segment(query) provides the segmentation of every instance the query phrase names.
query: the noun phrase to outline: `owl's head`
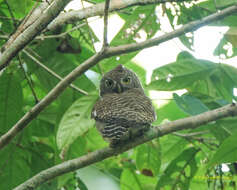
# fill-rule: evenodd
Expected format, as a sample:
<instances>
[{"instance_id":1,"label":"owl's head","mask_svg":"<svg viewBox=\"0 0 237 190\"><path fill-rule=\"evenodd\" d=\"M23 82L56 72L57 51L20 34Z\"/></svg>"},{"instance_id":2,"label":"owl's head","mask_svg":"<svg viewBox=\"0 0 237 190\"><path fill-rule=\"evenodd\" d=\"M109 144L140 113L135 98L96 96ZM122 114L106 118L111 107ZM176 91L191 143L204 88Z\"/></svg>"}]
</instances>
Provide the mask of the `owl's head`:
<instances>
[{"instance_id":1,"label":"owl's head","mask_svg":"<svg viewBox=\"0 0 237 190\"><path fill-rule=\"evenodd\" d=\"M100 82L100 95L102 96L109 93L122 93L130 89L137 88L143 89L141 84L136 74L132 71L126 68L122 65L118 65L118 66L104 75Z\"/></svg>"}]
</instances>

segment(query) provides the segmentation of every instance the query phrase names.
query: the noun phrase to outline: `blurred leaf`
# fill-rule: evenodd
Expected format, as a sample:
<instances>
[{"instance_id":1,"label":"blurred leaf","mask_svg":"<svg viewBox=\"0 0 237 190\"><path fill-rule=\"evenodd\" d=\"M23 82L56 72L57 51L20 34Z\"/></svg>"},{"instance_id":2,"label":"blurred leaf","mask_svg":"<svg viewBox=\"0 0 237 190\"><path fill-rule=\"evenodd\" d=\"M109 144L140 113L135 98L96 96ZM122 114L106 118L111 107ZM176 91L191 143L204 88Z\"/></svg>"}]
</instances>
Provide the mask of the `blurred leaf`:
<instances>
[{"instance_id":1,"label":"blurred leaf","mask_svg":"<svg viewBox=\"0 0 237 190\"><path fill-rule=\"evenodd\" d=\"M40 61L43 64L63 78L64 77L68 74L74 69L75 69L78 64L78 59L82 62L88 58L88 53L86 58L83 51L87 50L83 48L81 53L80 54L81 56L76 55L72 54L65 54L57 52L56 50L60 42L54 39L50 39L44 41L36 46L34 49L41 57ZM32 60L25 55L24 56L28 63L30 72L35 73L41 84L43 88L44 88L48 91L52 89L59 81L57 78L51 75L32 61ZM74 84L78 87L82 89L87 91L91 91L95 89L95 87L91 81L83 74L83 75L77 78L73 83ZM45 48L45 47L49 47L50 48ZM79 94L78 92L75 93Z\"/></svg>"},{"instance_id":2,"label":"blurred leaf","mask_svg":"<svg viewBox=\"0 0 237 190\"><path fill-rule=\"evenodd\" d=\"M0 156L1 160L0 165L1 170L0 175L0 181L1 181L0 185L0 189L3 190L12 189L18 185L22 183L30 177L31 169L28 164L27 162L29 159L29 154L25 151L18 147L12 144L7 144L9 145L0 151Z\"/></svg>"},{"instance_id":3,"label":"blurred leaf","mask_svg":"<svg viewBox=\"0 0 237 190\"><path fill-rule=\"evenodd\" d=\"M168 163L172 160L179 156L180 155L184 149L188 146L189 142L182 138L176 136L170 135L168 135L160 139L161 147L162 151L162 155L165 155L162 158L162 162L164 165Z\"/></svg>"},{"instance_id":4,"label":"blurred leaf","mask_svg":"<svg viewBox=\"0 0 237 190\"><path fill-rule=\"evenodd\" d=\"M185 150L168 165L163 174L159 179L156 188L156 190L162 189L166 186L169 186L175 189L179 188L183 190L188 190L191 179L193 178L197 170L198 169L196 164L195 157L196 153L199 151L194 148L190 148Z\"/></svg>"},{"instance_id":5,"label":"blurred leaf","mask_svg":"<svg viewBox=\"0 0 237 190\"><path fill-rule=\"evenodd\" d=\"M219 120L214 122L215 126L214 124L211 128L210 126L210 131L215 137L218 141L222 143L223 141L231 135L236 132L236 118L227 118L225 119Z\"/></svg>"},{"instance_id":6,"label":"blurred leaf","mask_svg":"<svg viewBox=\"0 0 237 190\"><path fill-rule=\"evenodd\" d=\"M131 171L128 169L124 169L126 170L123 170L121 177L121 190L131 190L129 189L138 190L142 190L142 188L139 183L138 178L137 180L136 174L135 174Z\"/></svg>"},{"instance_id":7,"label":"blurred leaf","mask_svg":"<svg viewBox=\"0 0 237 190\"><path fill-rule=\"evenodd\" d=\"M51 147L45 144L39 142L36 142L32 143L24 148L27 149L31 154L30 166L31 172L31 176L35 175L41 171L50 167L54 165L54 158L49 155L52 155L54 153L54 149ZM43 153L45 154L42 154Z\"/></svg>"},{"instance_id":8,"label":"blurred leaf","mask_svg":"<svg viewBox=\"0 0 237 190\"><path fill-rule=\"evenodd\" d=\"M219 7L225 7L230 5L234 5L232 4L237 3L237 1L235 0L216 0L216 6Z\"/></svg>"},{"instance_id":9,"label":"blurred leaf","mask_svg":"<svg viewBox=\"0 0 237 190\"><path fill-rule=\"evenodd\" d=\"M41 118L38 118L34 120L29 124L29 128L26 129L26 132L28 132L29 137L35 136L38 137L47 137L51 136L55 134L55 125L54 125L50 123L40 119Z\"/></svg>"},{"instance_id":10,"label":"blurred leaf","mask_svg":"<svg viewBox=\"0 0 237 190\"><path fill-rule=\"evenodd\" d=\"M150 189L154 189L155 181L156 179L151 177L143 176L145 175L138 174L130 169L124 169L121 175L120 182L121 185L120 186L121 190L139 190Z\"/></svg>"},{"instance_id":11,"label":"blurred leaf","mask_svg":"<svg viewBox=\"0 0 237 190\"><path fill-rule=\"evenodd\" d=\"M236 49L237 45L237 27L231 27L225 34L226 39L234 46L232 47L235 47Z\"/></svg>"},{"instance_id":12,"label":"blurred leaf","mask_svg":"<svg viewBox=\"0 0 237 190\"><path fill-rule=\"evenodd\" d=\"M176 61L181 61L185 59L195 59L195 58L192 54L187 51L184 51L180 52L177 56Z\"/></svg>"},{"instance_id":13,"label":"blurred leaf","mask_svg":"<svg viewBox=\"0 0 237 190\"><path fill-rule=\"evenodd\" d=\"M81 179L78 177L77 178L78 186L80 190L88 190L88 189Z\"/></svg>"},{"instance_id":14,"label":"blurred leaf","mask_svg":"<svg viewBox=\"0 0 237 190\"><path fill-rule=\"evenodd\" d=\"M157 110L156 111L158 119L158 124L164 121L169 120L167 121L172 121L177 119L184 118L188 116L189 115L182 111L181 111L179 107L177 105L174 100L171 100L171 101L163 106Z\"/></svg>"},{"instance_id":15,"label":"blurred leaf","mask_svg":"<svg viewBox=\"0 0 237 190\"><path fill-rule=\"evenodd\" d=\"M18 3L17 4L15 0L7 0L8 3L10 7L11 11L13 11L14 17L17 18L23 18L30 10L34 4L35 3L31 0L22 0L20 1L22 2Z\"/></svg>"},{"instance_id":16,"label":"blurred leaf","mask_svg":"<svg viewBox=\"0 0 237 190\"><path fill-rule=\"evenodd\" d=\"M151 170L152 176L156 176L158 173L160 168L161 162L160 154L159 150L156 149L158 148L149 143L148 143L140 145L137 149L136 160L137 169L138 168L141 172L143 169L150 170Z\"/></svg>"},{"instance_id":17,"label":"blurred leaf","mask_svg":"<svg viewBox=\"0 0 237 190\"><path fill-rule=\"evenodd\" d=\"M107 144L103 139L102 137L96 128L96 127L92 128L91 128L85 136L87 141L87 147L88 151L91 151L99 149L105 147Z\"/></svg>"},{"instance_id":18,"label":"blurred leaf","mask_svg":"<svg viewBox=\"0 0 237 190\"><path fill-rule=\"evenodd\" d=\"M230 45L230 42L228 42L227 38L224 36L220 41L216 48L215 49L213 53L214 55L218 56L223 55L221 56L225 55L226 58L231 58L237 55L237 48ZM237 18L236 16L235 21Z\"/></svg>"},{"instance_id":19,"label":"blurred leaf","mask_svg":"<svg viewBox=\"0 0 237 190\"><path fill-rule=\"evenodd\" d=\"M71 173L67 173L63 175L59 176L58 176L57 180L58 182L57 186L59 190L60 189L64 186L65 187L67 187L67 189L71 189L70 188L73 183L73 188L75 188L76 184L76 180L74 176L74 173L70 172Z\"/></svg>"},{"instance_id":20,"label":"blurred leaf","mask_svg":"<svg viewBox=\"0 0 237 190\"><path fill-rule=\"evenodd\" d=\"M233 75L234 76L230 76L228 75L228 71L226 72L227 68L229 71L231 68L234 70L230 73L236 73L237 69L226 65L223 65L222 63L221 67L219 67L218 71L210 77L211 81L215 87L217 92L219 95L221 97L230 103L231 103L234 97L233 94L233 88L237 85L237 81L234 79L237 78Z\"/></svg>"},{"instance_id":21,"label":"blurred leaf","mask_svg":"<svg viewBox=\"0 0 237 190\"><path fill-rule=\"evenodd\" d=\"M90 128L94 125L94 120L90 119L91 113L90 113L94 104L98 97L99 96L94 94L92 95L84 96L80 98L72 104L70 108L66 111L61 121L60 122L59 127L57 133L57 144L60 150L61 150L66 147L67 147L73 143L77 137L83 135Z\"/></svg>"},{"instance_id":22,"label":"blurred leaf","mask_svg":"<svg viewBox=\"0 0 237 190\"><path fill-rule=\"evenodd\" d=\"M176 103L179 107L182 110L187 113L191 115L197 115L204 112L209 111L208 107L201 102L200 100L190 95L186 94L179 96L178 94L174 93L173 96Z\"/></svg>"},{"instance_id":23,"label":"blurred leaf","mask_svg":"<svg viewBox=\"0 0 237 190\"><path fill-rule=\"evenodd\" d=\"M204 79L211 75L211 73L215 71L216 70L218 65L209 61L203 60L199 60L192 58L187 58L189 59L183 58L185 59L178 59L176 62L165 65L154 70L152 75L151 82L147 87L150 89L155 90L165 90L163 91L176 90L186 88L192 85L195 81L199 81L200 79Z\"/></svg>"},{"instance_id":24,"label":"blurred leaf","mask_svg":"<svg viewBox=\"0 0 237 190\"><path fill-rule=\"evenodd\" d=\"M1 125L0 131L1 133L5 133L11 126L15 124L23 113L22 114L23 98L22 91L20 81L14 74L9 74L5 72L3 72L3 73L0 77L0 127Z\"/></svg>"},{"instance_id":25,"label":"blurred leaf","mask_svg":"<svg viewBox=\"0 0 237 190\"><path fill-rule=\"evenodd\" d=\"M135 63L128 61L130 62L128 62L125 64L124 65L125 67L135 72L142 84L144 86L146 82L146 70L140 66Z\"/></svg>"},{"instance_id":26,"label":"blurred leaf","mask_svg":"<svg viewBox=\"0 0 237 190\"><path fill-rule=\"evenodd\" d=\"M225 139L214 155L208 164L208 167L211 167L217 164L233 162L237 161L237 132L235 132L229 137Z\"/></svg>"},{"instance_id":27,"label":"blurred leaf","mask_svg":"<svg viewBox=\"0 0 237 190\"><path fill-rule=\"evenodd\" d=\"M67 153L67 157L66 160L67 160L79 157L85 154L86 154L86 139L83 137L78 137L71 145Z\"/></svg>"}]
</instances>

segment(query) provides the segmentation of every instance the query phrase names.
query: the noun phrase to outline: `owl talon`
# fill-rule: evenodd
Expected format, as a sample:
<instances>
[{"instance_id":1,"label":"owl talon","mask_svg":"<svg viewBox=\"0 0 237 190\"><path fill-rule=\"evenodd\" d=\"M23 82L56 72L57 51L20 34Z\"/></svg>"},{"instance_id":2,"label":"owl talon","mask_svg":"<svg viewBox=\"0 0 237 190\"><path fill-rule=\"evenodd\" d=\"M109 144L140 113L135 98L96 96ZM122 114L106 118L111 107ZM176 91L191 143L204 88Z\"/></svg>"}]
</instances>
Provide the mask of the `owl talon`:
<instances>
[{"instance_id":1,"label":"owl talon","mask_svg":"<svg viewBox=\"0 0 237 190\"><path fill-rule=\"evenodd\" d=\"M118 146L119 144L120 146L120 141L112 141L109 145L110 148L117 148Z\"/></svg>"}]
</instances>

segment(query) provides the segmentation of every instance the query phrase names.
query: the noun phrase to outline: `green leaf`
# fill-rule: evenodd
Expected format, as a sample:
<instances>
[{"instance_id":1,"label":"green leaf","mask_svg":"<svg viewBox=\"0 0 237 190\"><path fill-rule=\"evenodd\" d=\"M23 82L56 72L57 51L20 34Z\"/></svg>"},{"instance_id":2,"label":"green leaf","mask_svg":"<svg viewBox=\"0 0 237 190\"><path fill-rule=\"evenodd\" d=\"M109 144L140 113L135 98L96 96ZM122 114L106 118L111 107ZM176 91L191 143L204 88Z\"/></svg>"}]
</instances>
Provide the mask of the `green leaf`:
<instances>
[{"instance_id":1,"label":"green leaf","mask_svg":"<svg viewBox=\"0 0 237 190\"><path fill-rule=\"evenodd\" d=\"M81 179L78 177L77 178L78 186L80 190L88 190L88 189Z\"/></svg>"},{"instance_id":2,"label":"green leaf","mask_svg":"<svg viewBox=\"0 0 237 190\"><path fill-rule=\"evenodd\" d=\"M137 180L136 174L134 174L130 169L127 169L123 170L123 171L121 175L121 190L131 190L129 189L138 190L142 190L142 188L139 183L138 178Z\"/></svg>"},{"instance_id":3,"label":"green leaf","mask_svg":"<svg viewBox=\"0 0 237 190\"><path fill-rule=\"evenodd\" d=\"M237 4L237 0L216 0L216 6L219 7L224 7L235 4L236 2Z\"/></svg>"},{"instance_id":4,"label":"green leaf","mask_svg":"<svg viewBox=\"0 0 237 190\"><path fill-rule=\"evenodd\" d=\"M174 93L173 92L173 96L176 103L179 107L182 110L187 113L191 115L197 115L201 113L205 112L209 110L207 106L203 104L200 100L190 95L185 95L179 96L178 94Z\"/></svg>"},{"instance_id":5,"label":"green leaf","mask_svg":"<svg viewBox=\"0 0 237 190\"><path fill-rule=\"evenodd\" d=\"M34 4L35 3L31 0L21 0L19 4L19 1L17 4L15 0L7 0L8 3L10 7L11 11L13 11L13 14L15 18L23 18L30 10Z\"/></svg>"},{"instance_id":6,"label":"green leaf","mask_svg":"<svg viewBox=\"0 0 237 190\"><path fill-rule=\"evenodd\" d=\"M87 149L90 150L95 150L105 147L107 145L108 147L107 142L105 142L99 132L96 128L93 128L88 131L88 132L85 136L85 137L87 141Z\"/></svg>"},{"instance_id":7,"label":"green leaf","mask_svg":"<svg viewBox=\"0 0 237 190\"><path fill-rule=\"evenodd\" d=\"M0 127L0 132L3 133L5 132L16 123L22 114L23 98L21 86L20 81L15 75L4 72L0 77Z\"/></svg>"},{"instance_id":8,"label":"green leaf","mask_svg":"<svg viewBox=\"0 0 237 190\"><path fill-rule=\"evenodd\" d=\"M84 137L80 137L80 135L71 145L67 153L67 157L66 160L72 159L83 155L86 154L86 139Z\"/></svg>"},{"instance_id":9,"label":"green leaf","mask_svg":"<svg viewBox=\"0 0 237 190\"><path fill-rule=\"evenodd\" d=\"M161 163L161 159L160 150L158 150L158 148L154 146L150 143L146 143L141 145L137 148L136 161L137 168L141 171L144 169L147 169L152 171L152 175L155 176L158 174L160 167Z\"/></svg>"},{"instance_id":10,"label":"green leaf","mask_svg":"<svg viewBox=\"0 0 237 190\"><path fill-rule=\"evenodd\" d=\"M189 115L185 113L181 110L180 109L177 105L174 100L171 100L171 101L157 110L156 113L157 111L158 120L157 118L158 123L156 124L158 124L164 121L164 120L168 120L172 121L177 119L184 118L188 116Z\"/></svg>"},{"instance_id":11,"label":"green leaf","mask_svg":"<svg viewBox=\"0 0 237 190\"><path fill-rule=\"evenodd\" d=\"M195 81L199 81L200 79L204 79L208 77L211 73L215 71L218 65L209 61L204 60L200 60L189 58L187 59L178 59L176 62L165 65L154 70L152 75L151 82L147 87L152 90L163 90L165 91L176 90L190 87Z\"/></svg>"},{"instance_id":12,"label":"green leaf","mask_svg":"<svg viewBox=\"0 0 237 190\"><path fill-rule=\"evenodd\" d=\"M189 184L191 180L194 176L197 170L198 169L196 164L195 157L196 153L199 151L194 148L190 148L185 150L168 165L163 174L159 179L156 188L156 190L158 190L162 189L167 186L172 187L175 189L178 189L178 187L183 190L188 190L189 188Z\"/></svg>"},{"instance_id":13,"label":"green leaf","mask_svg":"<svg viewBox=\"0 0 237 190\"><path fill-rule=\"evenodd\" d=\"M236 132L229 137L225 139L214 155L208 164L208 167L211 167L217 164L233 162L237 161L237 132Z\"/></svg>"},{"instance_id":14,"label":"green leaf","mask_svg":"<svg viewBox=\"0 0 237 190\"><path fill-rule=\"evenodd\" d=\"M3 190L12 189L18 185L22 183L30 177L30 173L31 171L29 166L27 162L30 158L28 153L25 151L17 147L12 144L9 144L9 145L0 151L0 156L1 160L0 165L1 170L0 175L0 181L1 181L0 185L0 189Z\"/></svg>"},{"instance_id":15,"label":"green leaf","mask_svg":"<svg viewBox=\"0 0 237 190\"><path fill-rule=\"evenodd\" d=\"M121 186L121 190L139 190L150 189L154 189L155 181L156 179L154 178L145 176L141 174L137 174L136 172L131 170L132 169L124 169L121 175L120 182Z\"/></svg>"},{"instance_id":16,"label":"green leaf","mask_svg":"<svg viewBox=\"0 0 237 190\"><path fill-rule=\"evenodd\" d=\"M81 97L71 105L71 106L66 112L60 122L58 130L56 140L57 138L57 143L58 147L60 150L66 147L66 148L74 142L77 137L83 135L87 130L93 126L94 126L94 120L90 119L91 113L90 113L94 104L98 97L98 95L92 94L90 95Z\"/></svg>"},{"instance_id":17,"label":"green leaf","mask_svg":"<svg viewBox=\"0 0 237 190\"><path fill-rule=\"evenodd\" d=\"M30 144L25 148L30 151L31 155L30 165L29 165L31 172L31 176L35 175L41 171L50 167L54 165L54 157L48 156L54 154L54 149L46 144L44 144L39 142L35 142ZM38 164L35 164L36 163Z\"/></svg>"},{"instance_id":18,"label":"green leaf","mask_svg":"<svg viewBox=\"0 0 237 190\"><path fill-rule=\"evenodd\" d=\"M216 125L212 125L209 130L215 137L218 141L222 143L223 141L237 131L236 124L237 120L234 116L234 118L228 118L216 121L215 124Z\"/></svg>"},{"instance_id":19,"label":"green leaf","mask_svg":"<svg viewBox=\"0 0 237 190\"><path fill-rule=\"evenodd\" d=\"M188 143L189 142L184 139L176 136L172 136L168 135L160 139L161 146L162 150L162 155L165 155L162 158L162 163L166 164L168 163L176 157L182 153L183 149L185 149L187 147Z\"/></svg>"}]
</instances>

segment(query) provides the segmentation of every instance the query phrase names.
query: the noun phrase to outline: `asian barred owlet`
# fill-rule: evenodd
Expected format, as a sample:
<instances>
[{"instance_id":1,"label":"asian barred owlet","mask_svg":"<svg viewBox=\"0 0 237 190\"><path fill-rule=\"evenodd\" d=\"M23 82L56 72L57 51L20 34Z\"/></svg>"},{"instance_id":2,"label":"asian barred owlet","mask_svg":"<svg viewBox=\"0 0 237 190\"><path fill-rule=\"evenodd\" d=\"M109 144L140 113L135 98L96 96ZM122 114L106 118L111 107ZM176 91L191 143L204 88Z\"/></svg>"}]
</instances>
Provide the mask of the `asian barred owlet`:
<instances>
[{"instance_id":1,"label":"asian barred owlet","mask_svg":"<svg viewBox=\"0 0 237 190\"><path fill-rule=\"evenodd\" d=\"M100 83L100 98L95 104L90 116L96 120L96 126L99 131L102 135L104 139L110 143L110 147L114 147L125 141L138 135L142 135L145 130L149 129L150 124L156 119L156 115L151 102L149 98L145 94L141 84L138 78L134 72L128 69L121 65L119 65L114 69L105 74Z\"/></svg>"}]
</instances>

